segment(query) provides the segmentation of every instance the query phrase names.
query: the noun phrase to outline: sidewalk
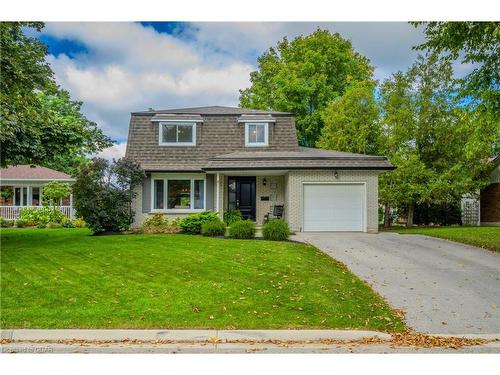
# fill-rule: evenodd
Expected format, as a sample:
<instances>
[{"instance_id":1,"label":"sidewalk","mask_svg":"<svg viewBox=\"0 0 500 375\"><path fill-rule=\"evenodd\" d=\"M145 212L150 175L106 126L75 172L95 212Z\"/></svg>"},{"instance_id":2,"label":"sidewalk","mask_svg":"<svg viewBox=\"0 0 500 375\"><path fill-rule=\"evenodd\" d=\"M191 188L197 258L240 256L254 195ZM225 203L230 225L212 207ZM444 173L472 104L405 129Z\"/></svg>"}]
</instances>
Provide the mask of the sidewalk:
<instances>
[{"instance_id":1,"label":"sidewalk","mask_svg":"<svg viewBox=\"0 0 500 375\"><path fill-rule=\"evenodd\" d=\"M386 333L371 331L345 330L136 330L106 329L6 329L0 331L0 338L15 341L28 341L47 340L51 341L66 340L109 341L137 340L144 341L173 341L214 342L223 340L232 341L238 340L245 341L264 341L269 340L278 341L308 341L331 340L358 340L371 339L390 340L391 336Z\"/></svg>"},{"instance_id":2,"label":"sidewalk","mask_svg":"<svg viewBox=\"0 0 500 375\"><path fill-rule=\"evenodd\" d=\"M465 335L461 336L470 339L483 339L489 341L481 345L465 346L457 348L447 347L396 346L392 336L386 333L371 331L341 330L134 330L64 329L60 330L30 329L1 330L2 344L0 348L1 353L458 353L500 353L500 335Z\"/></svg>"}]
</instances>

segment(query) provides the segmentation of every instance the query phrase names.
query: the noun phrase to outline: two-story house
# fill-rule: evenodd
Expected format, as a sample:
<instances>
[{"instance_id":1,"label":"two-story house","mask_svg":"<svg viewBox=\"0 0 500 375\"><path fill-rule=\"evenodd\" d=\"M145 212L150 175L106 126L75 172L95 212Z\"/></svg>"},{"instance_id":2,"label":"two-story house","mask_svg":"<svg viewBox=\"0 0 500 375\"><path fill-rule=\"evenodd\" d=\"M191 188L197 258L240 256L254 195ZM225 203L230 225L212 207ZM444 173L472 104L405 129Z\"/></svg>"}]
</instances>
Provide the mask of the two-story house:
<instances>
[{"instance_id":1,"label":"two-story house","mask_svg":"<svg viewBox=\"0 0 500 375\"><path fill-rule=\"evenodd\" d=\"M239 209L245 217L261 224L268 213L276 206L282 208L284 218L294 231L355 231L376 232L378 228L378 177L381 172L394 169L385 157L331 151L300 147L297 143L294 116L290 113L215 106L205 107L135 112L131 114L126 156L139 163L148 175L134 204L136 214L134 225L140 225L147 216L154 213L162 213L172 218L211 209L221 214L228 209Z\"/></svg>"}]
</instances>

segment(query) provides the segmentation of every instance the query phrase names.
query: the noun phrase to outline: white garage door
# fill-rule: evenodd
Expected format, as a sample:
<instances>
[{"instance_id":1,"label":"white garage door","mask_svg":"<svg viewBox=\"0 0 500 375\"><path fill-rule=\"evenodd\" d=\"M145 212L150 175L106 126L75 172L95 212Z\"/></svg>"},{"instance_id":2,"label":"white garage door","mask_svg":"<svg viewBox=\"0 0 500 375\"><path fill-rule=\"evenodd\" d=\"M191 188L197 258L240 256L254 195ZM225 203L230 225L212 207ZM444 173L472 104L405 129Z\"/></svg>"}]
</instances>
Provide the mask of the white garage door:
<instances>
[{"instance_id":1,"label":"white garage door","mask_svg":"<svg viewBox=\"0 0 500 375\"><path fill-rule=\"evenodd\" d=\"M365 186L362 184L304 184L304 231L364 231L364 202Z\"/></svg>"}]
</instances>

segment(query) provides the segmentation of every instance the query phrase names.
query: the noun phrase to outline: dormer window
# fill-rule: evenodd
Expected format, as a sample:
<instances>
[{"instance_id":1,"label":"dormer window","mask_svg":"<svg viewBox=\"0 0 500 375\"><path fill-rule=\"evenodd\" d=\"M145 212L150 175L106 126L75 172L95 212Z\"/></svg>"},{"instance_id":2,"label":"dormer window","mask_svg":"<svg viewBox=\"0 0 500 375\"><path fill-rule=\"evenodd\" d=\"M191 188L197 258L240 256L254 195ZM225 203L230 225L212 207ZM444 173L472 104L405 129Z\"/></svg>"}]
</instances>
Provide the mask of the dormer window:
<instances>
[{"instance_id":1,"label":"dormer window","mask_svg":"<svg viewBox=\"0 0 500 375\"><path fill-rule=\"evenodd\" d=\"M160 121L159 124L159 145L166 146L196 146L196 122L169 122Z\"/></svg>"},{"instance_id":2,"label":"dormer window","mask_svg":"<svg viewBox=\"0 0 500 375\"><path fill-rule=\"evenodd\" d=\"M245 124L245 146L250 147L259 147L268 146L268 123L261 122L253 123L249 122Z\"/></svg>"}]
</instances>

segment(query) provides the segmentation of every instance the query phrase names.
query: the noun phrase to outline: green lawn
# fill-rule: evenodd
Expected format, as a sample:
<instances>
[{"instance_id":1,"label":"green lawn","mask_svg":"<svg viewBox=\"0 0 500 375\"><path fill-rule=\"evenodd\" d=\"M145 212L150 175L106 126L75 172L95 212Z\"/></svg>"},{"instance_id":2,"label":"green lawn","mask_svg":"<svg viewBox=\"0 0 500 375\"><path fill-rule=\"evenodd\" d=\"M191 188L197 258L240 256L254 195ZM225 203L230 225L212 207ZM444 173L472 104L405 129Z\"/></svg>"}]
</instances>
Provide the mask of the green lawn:
<instances>
[{"instance_id":1,"label":"green lawn","mask_svg":"<svg viewBox=\"0 0 500 375\"><path fill-rule=\"evenodd\" d=\"M446 239L476 246L496 251L500 251L500 227L440 227L438 228L420 228L398 229L398 232L402 234L421 234Z\"/></svg>"},{"instance_id":2,"label":"green lawn","mask_svg":"<svg viewBox=\"0 0 500 375\"><path fill-rule=\"evenodd\" d=\"M9 229L1 231L1 328L234 328L243 329L272 328L347 328L398 331L403 329L403 324L392 312L384 301L342 265L311 246L289 242L269 242L261 240L240 240L216 239L185 235L124 235L92 237L87 229Z\"/></svg>"}]
</instances>

